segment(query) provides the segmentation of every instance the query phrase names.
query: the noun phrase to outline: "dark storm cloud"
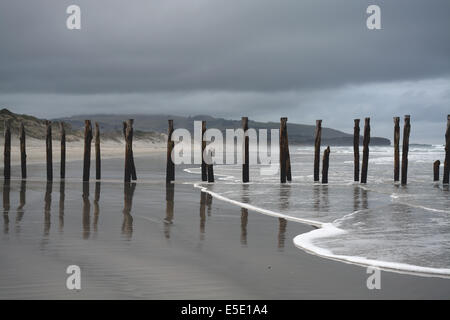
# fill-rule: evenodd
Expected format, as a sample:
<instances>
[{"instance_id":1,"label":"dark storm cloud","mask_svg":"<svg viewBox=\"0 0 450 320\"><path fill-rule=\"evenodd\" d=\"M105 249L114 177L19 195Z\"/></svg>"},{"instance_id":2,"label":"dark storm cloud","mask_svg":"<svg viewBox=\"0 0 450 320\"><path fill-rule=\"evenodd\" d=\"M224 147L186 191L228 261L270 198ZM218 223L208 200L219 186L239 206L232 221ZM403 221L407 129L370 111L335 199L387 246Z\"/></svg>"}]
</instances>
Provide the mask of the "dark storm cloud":
<instances>
[{"instance_id":1,"label":"dark storm cloud","mask_svg":"<svg viewBox=\"0 0 450 320\"><path fill-rule=\"evenodd\" d=\"M447 115L450 109L450 0L278 0L134 0L129 2L117 0L59 0L1 0L0 5L0 107L48 118L84 113L166 113L184 115L206 114L235 119L245 115L255 120L276 121L281 116L288 116L290 122L314 124L315 119L324 119L324 125L351 132L353 118L371 116L373 134L392 137L392 116L411 114L413 123L411 138L413 142L441 143ZM82 12L82 31L66 30L66 7L72 4L80 5ZM382 30L371 31L366 28L366 9L370 3L381 6Z\"/></svg>"},{"instance_id":2,"label":"dark storm cloud","mask_svg":"<svg viewBox=\"0 0 450 320\"><path fill-rule=\"evenodd\" d=\"M450 4L449 0L415 1L374 1L348 0L344 1L254 0L239 1L185 0L135 0L128 3L116 0L100 1L45 1L3 0L0 5L0 92L99 93L172 91L177 90L276 91L331 87L352 83L429 78L450 75ZM368 31L365 25L366 9L369 4L380 4L382 11L382 31ZM80 5L82 12L82 31L70 31L65 28L66 7L74 3Z\"/></svg>"}]
</instances>

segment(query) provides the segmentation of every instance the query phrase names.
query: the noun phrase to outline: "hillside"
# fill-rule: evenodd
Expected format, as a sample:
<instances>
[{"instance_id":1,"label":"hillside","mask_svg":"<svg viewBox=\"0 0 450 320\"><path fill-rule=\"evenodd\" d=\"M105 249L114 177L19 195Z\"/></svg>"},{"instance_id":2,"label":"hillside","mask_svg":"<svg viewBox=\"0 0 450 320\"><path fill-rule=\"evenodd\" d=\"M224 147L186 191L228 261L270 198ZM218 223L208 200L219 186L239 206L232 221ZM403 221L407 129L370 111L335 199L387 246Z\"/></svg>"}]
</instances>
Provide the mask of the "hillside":
<instances>
[{"instance_id":1,"label":"hillside","mask_svg":"<svg viewBox=\"0 0 450 320\"><path fill-rule=\"evenodd\" d=\"M126 115L102 114L95 115L81 115L58 119L56 121L63 121L71 124L74 129L82 129L84 125L84 119L89 119L99 122L104 130L114 132L122 129L122 121L125 119L135 119L134 126L136 130L144 132L151 131L161 133L167 133L167 119L174 119L174 128L185 128L192 132L193 130L193 122L196 120L207 120L207 128L216 128L222 131L226 129L241 128L241 120L229 120L203 115L188 117L161 115L128 114ZM288 122L288 128L289 142L297 144L310 145L314 143L315 126L311 125L297 124ZM353 145L353 134L349 134L338 130L324 127L322 130L322 143L328 145ZM257 129L262 128L271 129L275 129L279 128L279 123L275 122L258 122L249 120L249 127ZM390 145L390 140L382 137L371 137L371 145ZM362 144L362 137L360 137L361 142Z\"/></svg>"},{"instance_id":2,"label":"hillside","mask_svg":"<svg viewBox=\"0 0 450 320\"><path fill-rule=\"evenodd\" d=\"M17 137L19 133L20 124L24 123L26 133L27 137L38 139L45 139L46 131L45 119L40 119L33 116L22 114L17 114L12 112L7 109L0 109L0 129L2 133L4 130L4 121L9 121L13 137ZM84 135L84 119L82 122L72 121L65 122L66 136L66 141L77 141L83 139ZM100 122L100 126L101 136L102 140L107 140L122 141L122 122L120 122L120 127L112 128L109 126L103 127ZM135 130L134 135L137 140L149 140L155 142L160 142L164 141L164 134L146 131ZM60 131L60 120L52 119L52 133L54 139L59 137Z\"/></svg>"}]
</instances>

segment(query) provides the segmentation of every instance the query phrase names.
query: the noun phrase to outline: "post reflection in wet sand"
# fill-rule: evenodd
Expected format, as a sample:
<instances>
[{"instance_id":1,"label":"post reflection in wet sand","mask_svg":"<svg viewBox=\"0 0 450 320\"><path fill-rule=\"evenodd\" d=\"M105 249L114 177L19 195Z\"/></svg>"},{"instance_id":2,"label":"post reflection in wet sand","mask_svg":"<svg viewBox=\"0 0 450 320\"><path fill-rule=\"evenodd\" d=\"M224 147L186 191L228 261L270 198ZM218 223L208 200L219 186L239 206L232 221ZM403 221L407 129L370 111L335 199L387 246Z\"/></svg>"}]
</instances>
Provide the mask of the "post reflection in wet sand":
<instances>
[{"instance_id":1,"label":"post reflection in wet sand","mask_svg":"<svg viewBox=\"0 0 450 320\"><path fill-rule=\"evenodd\" d=\"M10 200L10 180L6 179L8 180L4 180L2 194L3 192L3 207L4 227L4 234L8 234L9 232L9 220Z\"/></svg>"},{"instance_id":2,"label":"post reflection in wet sand","mask_svg":"<svg viewBox=\"0 0 450 320\"><path fill-rule=\"evenodd\" d=\"M83 182L83 187L82 198L83 202L82 213L82 219L83 235L83 239L88 239L90 235L90 206L91 208L89 197L89 182Z\"/></svg>"},{"instance_id":3,"label":"post reflection in wet sand","mask_svg":"<svg viewBox=\"0 0 450 320\"><path fill-rule=\"evenodd\" d=\"M59 194L60 192L59 205L59 232L63 232L64 224L64 220L65 200L65 182L66 181L62 180L60 182L60 187Z\"/></svg>"},{"instance_id":4,"label":"post reflection in wet sand","mask_svg":"<svg viewBox=\"0 0 450 320\"><path fill-rule=\"evenodd\" d=\"M46 189L44 199L44 237L48 237L50 231L51 223L51 210L52 194L53 182L47 180L46 185Z\"/></svg>"},{"instance_id":5,"label":"post reflection in wet sand","mask_svg":"<svg viewBox=\"0 0 450 320\"><path fill-rule=\"evenodd\" d=\"M101 182L99 181L98 180L95 184L94 200L93 205L94 203L94 218L93 225L94 233L97 233L98 219L99 219L100 209L99 205L100 195Z\"/></svg>"},{"instance_id":6,"label":"post reflection in wet sand","mask_svg":"<svg viewBox=\"0 0 450 320\"><path fill-rule=\"evenodd\" d=\"M16 233L20 233L20 222L22 221L24 213L24 207L26 203L26 180L21 180L19 194L19 206L17 207L16 222Z\"/></svg>"},{"instance_id":7,"label":"post reflection in wet sand","mask_svg":"<svg viewBox=\"0 0 450 320\"><path fill-rule=\"evenodd\" d=\"M279 251L283 251L284 250L285 242L285 237L287 222L287 220L283 218L279 218L279 223L278 242L278 247Z\"/></svg>"},{"instance_id":8,"label":"post reflection in wet sand","mask_svg":"<svg viewBox=\"0 0 450 320\"><path fill-rule=\"evenodd\" d=\"M205 231L206 211L206 193L202 191L200 193L200 240L204 240L205 236Z\"/></svg>"},{"instance_id":9,"label":"post reflection in wet sand","mask_svg":"<svg viewBox=\"0 0 450 320\"><path fill-rule=\"evenodd\" d=\"M211 216L212 206L212 198L214 198L210 195L212 194L207 193L206 197L207 213L208 216Z\"/></svg>"},{"instance_id":10,"label":"post reflection in wet sand","mask_svg":"<svg viewBox=\"0 0 450 320\"><path fill-rule=\"evenodd\" d=\"M247 233L248 215L248 209L244 208L241 208L241 233L240 240L241 246L247 246Z\"/></svg>"},{"instance_id":11,"label":"post reflection in wet sand","mask_svg":"<svg viewBox=\"0 0 450 320\"><path fill-rule=\"evenodd\" d=\"M360 206L360 196L359 198L360 192L360 187L356 185L354 185L353 188L353 211L358 211Z\"/></svg>"},{"instance_id":12,"label":"post reflection in wet sand","mask_svg":"<svg viewBox=\"0 0 450 320\"><path fill-rule=\"evenodd\" d=\"M133 231L133 219L130 213L132 208L132 203L134 192L136 187L136 183L124 183L124 204L123 215L122 234L126 236L129 240L131 238Z\"/></svg>"},{"instance_id":13,"label":"post reflection in wet sand","mask_svg":"<svg viewBox=\"0 0 450 320\"><path fill-rule=\"evenodd\" d=\"M362 209L367 210L369 208L368 201L368 191L366 189L362 188L361 189L361 196L362 200L361 201L361 205Z\"/></svg>"},{"instance_id":14,"label":"post reflection in wet sand","mask_svg":"<svg viewBox=\"0 0 450 320\"><path fill-rule=\"evenodd\" d=\"M241 208L241 233L240 240L241 246L246 247L248 243L247 240L247 235L248 215L248 209L246 208ZM249 188L249 184L242 184L242 202L245 203L249 203L250 201L248 193Z\"/></svg>"},{"instance_id":15,"label":"post reflection in wet sand","mask_svg":"<svg viewBox=\"0 0 450 320\"><path fill-rule=\"evenodd\" d=\"M164 220L164 232L166 239L170 239L170 229L173 222L174 214L174 184L170 183L166 183L166 216Z\"/></svg>"},{"instance_id":16,"label":"post reflection in wet sand","mask_svg":"<svg viewBox=\"0 0 450 320\"><path fill-rule=\"evenodd\" d=\"M315 184L313 187L313 197L314 209L318 214L322 214L325 215L329 212L329 208L328 185L319 184Z\"/></svg>"}]
</instances>

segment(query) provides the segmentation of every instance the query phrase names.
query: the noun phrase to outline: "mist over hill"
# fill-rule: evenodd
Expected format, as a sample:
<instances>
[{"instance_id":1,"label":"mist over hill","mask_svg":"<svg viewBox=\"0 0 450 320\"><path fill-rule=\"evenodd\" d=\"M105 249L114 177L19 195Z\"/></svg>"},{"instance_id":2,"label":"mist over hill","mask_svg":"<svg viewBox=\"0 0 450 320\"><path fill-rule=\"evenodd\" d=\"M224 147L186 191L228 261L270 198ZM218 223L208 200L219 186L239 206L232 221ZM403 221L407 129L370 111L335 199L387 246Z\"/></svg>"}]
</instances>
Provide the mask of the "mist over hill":
<instances>
[{"instance_id":1,"label":"mist over hill","mask_svg":"<svg viewBox=\"0 0 450 320\"><path fill-rule=\"evenodd\" d=\"M241 120L230 120L203 115L188 117L164 115L130 114L96 114L92 115L79 115L63 118L51 119L54 138L59 134L59 122L65 122L67 141L83 139L84 119L99 123L102 139L122 140L123 121L127 119L134 119L135 139L146 139L154 141L163 141L167 130L169 119L174 119L174 128L184 128L193 133L194 121L206 120L207 128L216 128L223 132L227 129L241 128ZM45 139L45 120L29 115L15 113L3 108L0 112L0 130L4 131L4 120L9 121L13 135L17 136L19 131L20 123L24 122L27 136L39 139ZM293 144L310 145L314 144L315 125L288 123L288 130L289 142ZM353 134L346 133L335 129L322 127L322 144L327 145L353 145ZM279 129L279 122L261 122L249 120L249 127L256 129ZM390 145L390 140L382 137L371 137L371 145ZM359 140L362 142L362 135Z\"/></svg>"},{"instance_id":2,"label":"mist over hill","mask_svg":"<svg viewBox=\"0 0 450 320\"><path fill-rule=\"evenodd\" d=\"M63 118L55 119L57 121L63 121L70 124L75 129L81 130L84 126L84 119L88 119L99 122L103 130L115 132L122 129L122 122L127 119L134 119L134 127L136 131L146 132L167 133L168 119L174 119L174 128L184 128L193 133L194 121L206 120L207 128L216 128L223 132L227 129L242 128L241 120L230 120L204 115L199 115L191 117L164 115L130 114L117 115L115 114L96 114L94 115L80 115ZM314 143L315 126L288 122L288 134L290 143L306 145L310 145ZM335 129L322 127L322 143L328 145L353 145L353 133L349 134ZM249 120L249 128L260 129L279 129L279 122L261 122ZM371 137L371 145L390 145L390 140L382 137ZM362 144L362 135L360 139Z\"/></svg>"}]
</instances>

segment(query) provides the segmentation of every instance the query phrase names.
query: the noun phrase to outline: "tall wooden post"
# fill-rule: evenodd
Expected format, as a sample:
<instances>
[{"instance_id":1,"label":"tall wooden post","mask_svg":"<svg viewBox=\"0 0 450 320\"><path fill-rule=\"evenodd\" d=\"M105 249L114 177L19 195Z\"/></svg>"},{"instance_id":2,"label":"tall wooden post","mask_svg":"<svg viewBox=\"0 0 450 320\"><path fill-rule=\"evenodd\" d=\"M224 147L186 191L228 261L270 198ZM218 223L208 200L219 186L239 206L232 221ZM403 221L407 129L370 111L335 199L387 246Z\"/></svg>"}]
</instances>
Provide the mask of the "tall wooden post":
<instances>
[{"instance_id":1,"label":"tall wooden post","mask_svg":"<svg viewBox=\"0 0 450 320\"><path fill-rule=\"evenodd\" d=\"M5 180L9 180L11 175L11 134L10 125L9 121L5 120L4 123L4 140L5 138L4 147L4 178Z\"/></svg>"},{"instance_id":2,"label":"tall wooden post","mask_svg":"<svg viewBox=\"0 0 450 320\"><path fill-rule=\"evenodd\" d=\"M398 117L394 117L394 169L394 182L395 182L399 181L400 173L400 150L399 146L400 136L400 127L399 122L400 124L400 118Z\"/></svg>"},{"instance_id":3,"label":"tall wooden post","mask_svg":"<svg viewBox=\"0 0 450 320\"><path fill-rule=\"evenodd\" d=\"M410 117L409 115L405 115L404 122L403 140L402 149L402 158L401 179L401 184L406 186L407 182L408 159L409 146L410 126Z\"/></svg>"},{"instance_id":4,"label":"tall wooden post","mask_svg":"<svg viewBox=\"0 0 450 320\"><path fill-rule=\"evenodd\" d=\"M52 128L51 121L46 120L45 122L46 126L46 154L47 174L47 181L53 181L53 175L52 154Z\"/></svg>"},{"instance_id":5,"label":"tall wooden post","mask_svg":"<svg viewBox=\"0 0 450 320\"><path fill-rule=\"evenodd\" d=\"M441 161L437 160L433 163L433 173L434 177L433 181L439 181L440 162Z\"/></svg>"},{"instance_id":6,"label":"tall wooden post","mask_svg":"<svg viewBox=\"0 0 450 320\"><path fill-rule=\"evenodd\" d=\"M280 174L280 182L282 183L286 183L287 175L287 154L286 150L287 142L287 117L283 117L281 118L280 119L280 125L279 142Z\"/></svg>"},{"instance_id":7,"label":"tall wooden post","mask_svg":"<svg viewBox=\"0 0 450 320\"><path fill-rule=\"evenodd\" d=\"M315 139L315 144L314 165L314 181L319 181L320 161L320 154L321 136L322 126L321 128L322 120L316 120Z\"/></svg>"},{"instance_id":8,"label":"tall wooden post","mask_svg":"<svg viewBox=\"0 0 450 320\"><path fill-rule=\"evenodd\" d=\"M128 135L130 150L130 161L131 177L133 181L137 180L136 168L135 166L133 150L133 135L134 131L133 127L134 119L129 119L127 122L127 127L129 130Z\"/></svg>"},{"instance_id":9,"label":"tall wooden post","mask_svg":"<svg viewBox=\"0 0 450 320\"><path fill-rule=\"evenodd\" d=\"M19 133L20 146L21 160L21 169L22 179L26 179L27 177L26 157L26 136L25 132L24 125L25 124L21 123Z\"/></svg>"},{"instance_id":10,"label":"tall wooden post","mask_svg":"<svg viewBox=\"0 0 450 320\"><path fill-rule=\"evenodd\" d=\"M286 161L286 177L287 181L291 182L292 180L291 168L290 157L289 145L288 138L287 126L287 122L286 120L285 135L285 145Z\"/></svg>"},{"instance_id":11,"label":"tall wooden post","mask_svg":"<svg viewBox=\"0 0 450 320\"><path fill-rule=\"evenodd\" d=\"M249 146L248 125L248 117L242 117L242 126L244 133L244 144L243 149L244 153L243 157L244 159L242 169L242 180L244 183L249 182Z\"/></svg>"},{"instance_id":12,"label":"tall wooden post","mask_svg":"<svg viewBox=\"0 0 450 320\"><path fill-rule=\"evenodd\" d=\"M206 130L206 121L202 121L202 130L201 149L201 157L202 161L201 166L201 177L202 181L206 181L208 180L207 173L207 165L205 161L205 154L206 142L204 138L204 137Z\"/></svg>"},{"instance_id":13,"label":"tall wooden post","mask_svg":"<svg viewBox=\"0 0 450 320\"><path fill-rule=\"evenodd\" d=\"M214 181L213 161L212 158L212 150L209 150L208 155L207 173L208 177L208 181L209 183L213 183Z\"/></svg>"},{"instance_id":14,"label":"tall wooden post","mask_svg":"<svg viewBox=\"0 0 450 320\"><path fill-rule=\"evenodd\" d=\"M361 183L367 183L368 162L369 158L369 153L370 133L370 118L368 117L366 118L365 119L364 134L363 141L363 155L361 173Z\"/></svg>"},{"instance_id":15,"label":"tall wooden post","mask_svg":"<svg viewBox=\"0 0 450 320\"><path fill-rule=\"evenodd\" d=\"M101 179L101 160L100 141L100 131L98 122L95 122L95 135L94 133L95 139L95 145L96 165L96 179L99 180Z\"/></svg>"},{"instance_id":16,"label":"tall wooden post","mask_svg":"<svg viewBox=\"0 0 450 320\"><path fill-rule=\"evenodd\" d=\"M172 154L174 147L174 141L172 141L172 135L174 130L173 125L173 120L168 120L168 131L167 150L167 154L166 179L166 183L170 183L175 180L175 166L172 160Z\"/></svg>"},{"instance_id":17,"label":"tall wooden post","mask_svg":"<svg viewBox=\"0 0 450 320\"><path fill-rule=\"evenodd\" d=\"M445 135L446 140L445 149L444 172L443 179L443 183L445 184L449 184L450 166L450 115L448 115L447 120L447 127Z\"/></svg>"},{"instance_id":18,"label":"tall wooden post","mask_svg":"<svg viewBox=\"0 0 450 320\"><path fill-rule=\"evenodd\" d=\"M359 147L360 135L360 119L354 119L354 134L353 141L354 161L354 181L357 182L359 181L360 159Z\"/></svg>"},{"instance_id":19,"label":"tall wooden post","mask_svg":"<svg viewBox=\"0 0 450 320\"><path fill-rule=\"evenodd\" d=\"M132 149L133 129L133 119L129 119L126 124L125 135L125 172L124 181L130 183L131 179L136 180L136 174L135 169Z\"/></svg>"},{"instance_id":20,"label":"tall wooden post","mask_svg":"<svg viewBox=\"0 0 450 320\"><path fill-rule=\"evenodd\" d=\"M66 134L64 124L63 122L60 122L61 143L61 152L60 171L60 179L65 179L65 173L66 153Z\"/></svg>"},{"instance_id":21,"label":"tall wooden post","mask_svg":"<svg viewBox=\"0 0 450 320\"><path fill-rule=\"evenodd\" d=\"M323 155L322 174L322 183L324 184L328 183L328 177L329 161L330 147L328 146L325 150Z\"/></svg>"},{"instance_id":22,"label":"tall wooden post","mask_svg":"<svg viewBox=\"0 0 450 320\"><path fill-rule=\"evenodd\" d=\"M91 151L91 142L93 137L92 134L92 130L91 121L89 120L85 120L84 144L84 153L83 174L83 181L85 182L89 181L90 175L90 171Z\"/></svg>"}]
</instances>

